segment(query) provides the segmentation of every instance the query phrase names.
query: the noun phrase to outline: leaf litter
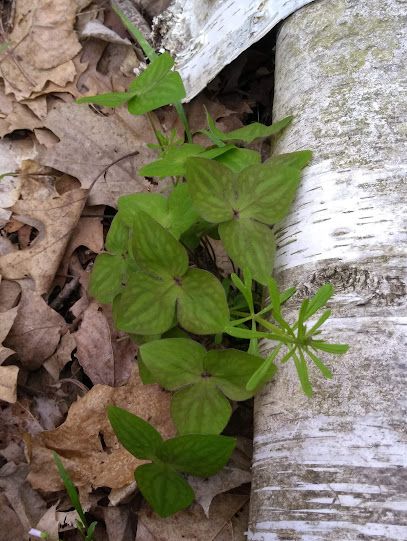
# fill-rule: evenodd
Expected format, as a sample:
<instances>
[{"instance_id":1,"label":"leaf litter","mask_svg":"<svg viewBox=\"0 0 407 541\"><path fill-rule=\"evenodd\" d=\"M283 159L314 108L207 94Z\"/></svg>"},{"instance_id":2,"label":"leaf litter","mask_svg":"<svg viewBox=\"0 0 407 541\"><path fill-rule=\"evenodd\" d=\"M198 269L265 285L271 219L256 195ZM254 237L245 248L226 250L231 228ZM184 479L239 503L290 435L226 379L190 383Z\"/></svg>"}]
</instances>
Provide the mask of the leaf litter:
<instances>
[{"instance_id":1,"label":"leaf litter","mask_svg":"<svg viewBox=\"0 0 407 541\"><path fill-rule=\"evenodd\" d=\"M138 169L156 157L146 143L154 143L154 133L146 118L130 116L124 108L115 110L75 105L74 99L83 95L124 90L142 60L120 23L104 3L88 0L17 0L9 22L0 33L9 46L0 59L0 174L9 173L0 182L1 273L0 294L0 511L8 528L0 530L0 540L26 539L30 526L47 530L53 538L65 539L63 531L74 529L75 519L50 456L52 450L58 451L79 489L85 508L100 521L95 539L114 541L187 540L243 540L247 522L250 448L240 436L232 461L225 470L210 479L191 479L197 502L190 508L167 520L159 519L139 498L133 474L137 461L119 446L104 412L109 403L124 407L153 423L166 438L176 433L169 415L170 394L155 385L142 386L135 362L138 347L127 335L114 330L110 309L93 301L87 294L89 275L96 254L102 252L105 236L115 211L118 197L128 193L165 190L165 184L137 175ZM253 75L253 58L246 55L213 81L208 89L186 106L193 132L206 128L204 105L222 130L238 129L257 105L247 97L261 92L260 105L269 94ZM168 1L139 2L140 12L132 11L145 28L167 5ZM154 122L159 121L166 132L181 126L172 111L157 110ZM220 273L230 271L230 262L217 242L213 241L214 262ZM251 429L237 420L230 433L247 435ZM118 0L122 8L128 6L127 0ZM197 134L194 141L204 142Z\"/></svg>"}]
</instances>

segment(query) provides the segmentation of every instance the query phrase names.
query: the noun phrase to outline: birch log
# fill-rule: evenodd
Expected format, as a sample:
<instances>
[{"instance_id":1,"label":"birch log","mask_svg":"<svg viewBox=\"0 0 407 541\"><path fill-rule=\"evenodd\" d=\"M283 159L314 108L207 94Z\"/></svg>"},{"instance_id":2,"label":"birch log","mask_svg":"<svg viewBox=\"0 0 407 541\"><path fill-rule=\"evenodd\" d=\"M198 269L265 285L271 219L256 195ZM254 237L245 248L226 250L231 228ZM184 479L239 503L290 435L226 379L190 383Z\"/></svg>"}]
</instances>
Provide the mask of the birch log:
<instances>
[{"instance_id":1,"label":"birch log","mask_svg":"<svg viewBox=\"0 0 407 541\"><path fill-rule=\"evenodd\" d=\"M169 9L155 20L154 33L163 37L160 44L175 56L176 66L180 72L186 89L188 101L200 92L222 69L250 46L265 35L282 20L301 7L314 0L174 0Z\"/></svg>"},{"instance_id":2,"label":"birch log","mask_svg":"<svg viewBox=\"0 0 407 541\"><path fill-rule=\"evenodd\" d=\"M279 377L256 399L255 442L249 540L360 541L407 541L406 340L406 259L405 214L407 135L406 63L407 53L407 4L405 0L320 0L301 9L284 23L277 41L275 119L294 114L295 122L278 143L277 154L310 147L314 152L314 160L306 172L293 211L278 232L277 276L283 286L298 284L301 296L315 291L323 282L333 282L337 292L332 303L335 317L328 326L327 335L336 342L349 342L352 351L330 365L335 369L333 382L322 380L315 371L311 371L316 396L309 400L302 394L292 365L281 368Z\"/></svg>"}]
</instances>

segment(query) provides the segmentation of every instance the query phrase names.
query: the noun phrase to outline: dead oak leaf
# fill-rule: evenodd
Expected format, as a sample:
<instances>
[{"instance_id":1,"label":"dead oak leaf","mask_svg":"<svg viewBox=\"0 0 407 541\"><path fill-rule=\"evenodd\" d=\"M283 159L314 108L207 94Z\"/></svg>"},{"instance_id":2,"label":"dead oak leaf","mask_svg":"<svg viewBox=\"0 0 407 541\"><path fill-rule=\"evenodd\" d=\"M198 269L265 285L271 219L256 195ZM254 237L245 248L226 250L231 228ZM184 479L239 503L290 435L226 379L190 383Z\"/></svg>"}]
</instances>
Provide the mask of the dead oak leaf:
<instances>
[{"instance_id":1,"label":"dead oak leaf","mask_svg":"<svg viewBox=\"0 0 407 541\"><path fill-rule=\"evenodd\" d=\"M6 346L10 347L15 351L24 367L30 370L34 370L40 367L46 359L52 355L56 349L64 329L66 326L64 319L46 303L42 297L35 292L25 289L22 294L21 299L17 311L17 315L5 341Z\"/></svg>"},{"instance_id":2,"label":"dead oak leaf","mask_svg":"<svg viewBox=\"0 0 407 541\"><path fill-rule=\"evenodd\" d=\"M12 208L14 214L19 221L33 225L39 230L38 236L27 249L8 253L1 258L0 265L0 272L6 279L15 280L30 277L35 281L36 291L40 294L46 293L51 284L59 265L72 232L77 223L86 200L87 190L76 189L58 196L53 196L43 201L34 199L17 201Z\"/></svg>"},{"instance_id":3,"label":"dead oak leaf","mask_svg":"<svg viewBox=\"0 0 407 541\"><path fill-rule=\"evenodd\" d=\"M2 400L11 403L15 403L17 399L17 380L19 369L17 366L12 365L8 366L0 366L0 400Z\"/></svg>"},{"instance_id":4,"label":"dead oak leaf","mask_svg":"<svg viewBox=\"0 0 407 541\"><path fill-rule=\"evenodd\" d=\"M138 168L154 159L154 153L145 145L154 141L154 135L148 121L142 116L131 118L127 122L125 117L116 113L106 116L93 112L89 107L65 103L57 103L50 111L44 123L45 127L52 131L59 139L58 143L42 152L40 158L41 163L67 173L80 180L82 188L89 188L100 173L100 176L89 194L88 205L107 204L115 208L119 195L149 190L150 184L146 179L137 175ZM136 152L138 154L122 160L123 157Z\"/></svg>"},{"instance_id":5,"label":"dead oak leaf","mask_svg":"<svg viewBox=\"0 0 407 541\"><path fill-rule=\"evenodd\" d=\"M150 422L166 438L174 436L175 430L169 414L170 394L164 391L157 385L142 385L136 366L127 385L115 388L103 385L97 385L71 406L66 421L55 430L40 433L31 440L31 463L29 480L33 488L45 491L59 491L62 487L62 483L54 466L51 451L55 450L61 457L75 484L89 491L93 488L100 487L120 488L134 482L134 469L143 462L134 457L120 445L110 426L106 413L107 406L111 404L124 408Z\"/></svg>"},{"instance_id":6,"label":"dead oak leaf","mask_svg":"<svg viewBox=\"0 0 407 541\"><path fill-rule=\"evenodd\" d=\"M6 338L9 333L12 326L17 315L18 308L16 307L4 312L0 312L0 365L10 356L15 352L13 350L3 346L3 342Z\"/></svg>"},{"instance_id":7,"label":"dead oak leaf","mask_svg":"<svg viewBox=\"0 0 407 541\"><path fill-rule=\"evenodd\" d=\"M114 330L113 322L108 320L99 304L95 302L91 302L84 312L80 329L73 335L77 346L76 357L93 384L99 383L112 386L120 385L128 381L136 352L136 346L129 336Z\"/></svg>"}]
</instances>

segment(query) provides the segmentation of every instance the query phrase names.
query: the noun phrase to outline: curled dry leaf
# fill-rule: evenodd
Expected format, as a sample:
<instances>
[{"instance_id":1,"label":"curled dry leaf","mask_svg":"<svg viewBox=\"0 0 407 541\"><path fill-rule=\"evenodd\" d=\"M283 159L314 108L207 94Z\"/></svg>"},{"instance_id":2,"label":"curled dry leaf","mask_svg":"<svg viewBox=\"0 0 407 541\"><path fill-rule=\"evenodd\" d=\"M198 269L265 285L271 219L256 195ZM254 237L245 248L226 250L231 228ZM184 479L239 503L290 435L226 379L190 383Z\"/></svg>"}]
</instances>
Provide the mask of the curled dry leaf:
<instances>
[{"instance_id":1,"label":"curled dry leaf","mask_svg":"<svg viewBox=\"0 0 407 541\"><path fill-rule=\"evenodd\" d=\"M81 48L74 27L78 2L70 0L19 0L16 4L13 29L7 38L11 45L11 52L3 58L0 68L0 74L4 80L6 94L13 93L18 101L29 97L34 93L42 92L48 81L63 87L75 77L76 69L72 60Z\"/></svg>"},{"instance_id":2,"label":"curled dry leaf","mask_svg":"<svg viewBox=\"0 0 407 541\"><path fill-rule=\"evenodd\" d=\"M51 453L54 449L61 457L75 484L87 491L97 487L120 488L134 482L134 469L143 462L130 455L118 442L110 426L106 413L107 405L113 404L126 409L147 420L156 427L165 438L171 437L176 433L169 414L170 394L162 390L156 385L142 385L136 367L127 385L116 388L98 384L71 406L66 421L55 430L41 433L33 438L29 446L31 450L31 468L29 480L34 488L45 491L56 491L62 489L62 483L54 466Z\"/></svg>"},{"instance_id":3,"label":"curled dry leaf","mask_svg":"<svg viewBox=\"0 0 407 541\"><path fill-rule=\"evenodd\" d=\"M213 499L219 494L240 486L243 484L251 482L251 473L248 471L236 468L226 467L215 475L209 478L205 479L194 477L189 477L188 481L195 493L197 503L201 505L207 517L209 518L209 510Z\"/></svg>"},{"instance_id":4,"label":"curled dry leaf","mask_svg":"<svg viewBox=\"0 0 407 541\"><path fill-rule=\"evenodd\" d=\"M11 403L15 403L17 399L17 380L19 369L17 366L12 365L8 366L0 366L0 400L2 400Z\"/></svg>"},{"instance_id":5,"label":"curled dry leaf","mask_svg":"<svg viewBox=\"0 0 407 541\"><path fill-rule=\"evenodd\" d=\"M54 353L56 349L66 325L63 317L49 307L42 297L31 290L25 289L22 294L20 302L18 306L17 315L5 342L5 344L13 349L17 354L20 361L24 367L30 370L34 370L40 367L44 361Z\"/></svg>"},{"instance_id":6,"label":"curled dry leaf","mask_svg":"<svg viewBox=\"0 0 407 541\"><path fill-rule=\"evenodd\" d=\"M136 541L178 541L182 539L190 541L212 540L213 541L220 540L224 541L227 538L222 538L222 533L234 516L245 504L248 500L248 496L233 494L220 494L215 498L211 507L210 518L206 517L202 509L198 504L194 504L187 509L165 519L161 518L156 514L145 504L138 514L138 524ZM228 538L238 541L244 541L244 537L237 537L235 538Z\"/></svg>"},{"instance_id":7,"label":"curled dry leaf","mask_svg":"<svg viewBox=\"0 0 407 541\"><path fill-rule=\"evenodd\" d=\"M114 43L122 45L131 45L131 42L126 38L122 38L113 30L104 25L100 20L94 19L96 20L91 20L86 23L80 32L80 38L90 38L99 39L106 42Z\"/></svg>"},{"instance_id":8,"label":"curled dry leaf","mask_svg":"<svg viewBox=\"0 0 407 541\"><path fill-rule=\"evenodd\" d=\"M148 121L143 117L128 118L117 113L107 116L95 113L88 107L74 104L58 103L50 111L45 121L45 126L53 132L60 140L55 146L43 152L40 159L42 163L69 174L80 180L82 188L89 188L96 177L101 174L89 195L88 205L107 204L115 207L117 200L120 195L147 190L150 185L147 180L137 175L137 169L154 158L154 153L146 147L146 143L153 143L154 135ZM134 152L139 153L116 163L114 162Z\"/></svg>"},{"instance_id":9,"label":"curled dry leaf","mask_svg":"<svg viewBox=\"0 0 407 541\"><path fill-rule=\"evenodd\" d=\"M1 274L7 279L14 280L30 277L34 279L37 293L42 294L47 292L56 272L71 234L78 221L86 199L86 190L76 189L59 196L51 197L43 201L34 199L17 201L11 209L19 220L32 225L36 224L39 234L27 249L10 253L1 258L0 267Z\"/></svg>"},{"instance_id":10,"label":"curled dry leaf","mask_svg":"<svg viewBox=\"0 0 407 541\"><path fill-rule=\"evenodd\" d=\"M13 350L3 346L3 342L6 338L9 333L12 326L17 315L18 309L16 307L4 312L0 312L0 365L10 356L15 352Z\"/></svg>"},{"instance_id":11,"label":"curled dry leaf","mask_svg":"<svg viewBox=\"0 0 407 541\"><path fill-rule=\"evenodd\" d=\"M136 353L136 345L127 335L114 330L113 324L105 315L100 305L92 301L83 314L82 322L78 331L73 335L76 341L77 347L76 357L93 384L101 383L106 385L115 386L121 385L127 381L130 376L132 364Z\"/></svg>"}]
</instances>

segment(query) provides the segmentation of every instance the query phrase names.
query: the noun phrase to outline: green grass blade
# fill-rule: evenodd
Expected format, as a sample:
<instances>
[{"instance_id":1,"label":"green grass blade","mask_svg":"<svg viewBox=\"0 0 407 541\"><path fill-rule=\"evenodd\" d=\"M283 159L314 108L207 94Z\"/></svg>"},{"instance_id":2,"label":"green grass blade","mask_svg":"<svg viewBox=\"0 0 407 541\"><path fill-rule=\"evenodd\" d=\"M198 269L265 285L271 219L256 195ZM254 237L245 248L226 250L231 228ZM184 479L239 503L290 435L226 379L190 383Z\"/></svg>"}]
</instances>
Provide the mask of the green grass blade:
<instances>
[{"instance_id":1,"label":"green grass blade","mask_svg":"<svg viewBox=\"0 0 407 541\"><path fill-rule=\"evenodd\" d=\"M88 528L87 523L83 509L81 504L79 498L78 492L76 488L62 462L58 454L54 450L53 454L53 458L59 473L69 497L70 501L77 512L85 528Z\"/></svg>"}]
</instances>

